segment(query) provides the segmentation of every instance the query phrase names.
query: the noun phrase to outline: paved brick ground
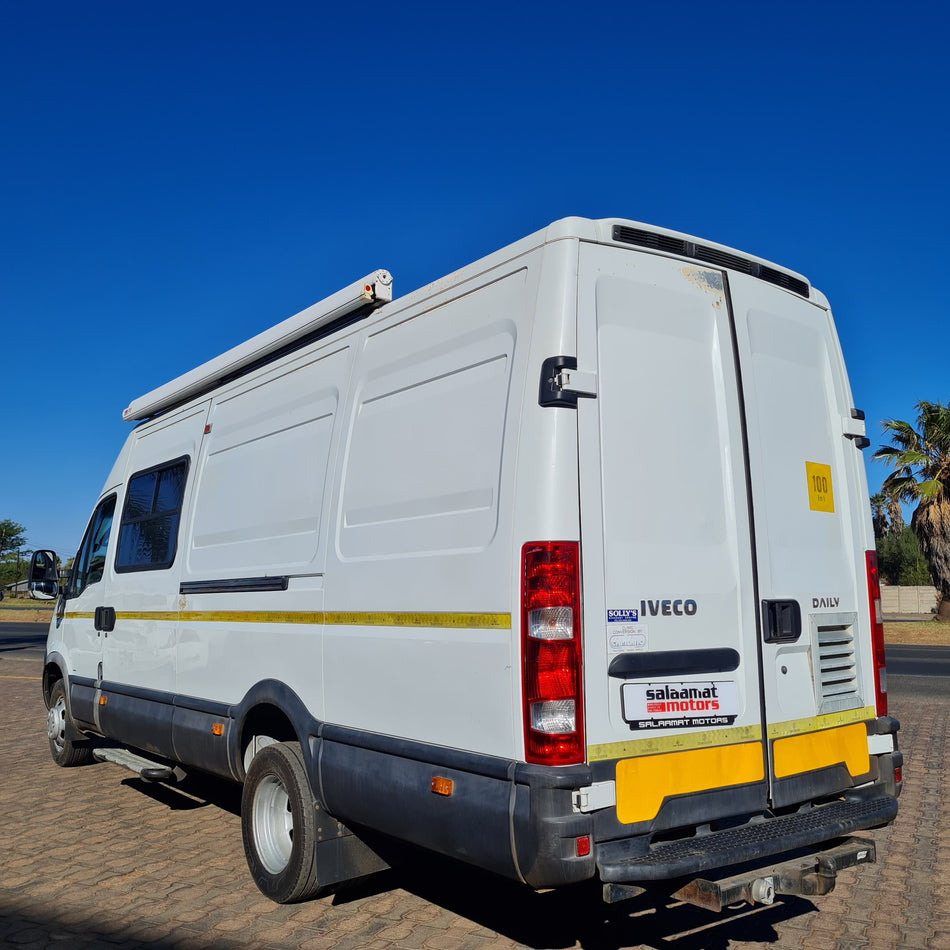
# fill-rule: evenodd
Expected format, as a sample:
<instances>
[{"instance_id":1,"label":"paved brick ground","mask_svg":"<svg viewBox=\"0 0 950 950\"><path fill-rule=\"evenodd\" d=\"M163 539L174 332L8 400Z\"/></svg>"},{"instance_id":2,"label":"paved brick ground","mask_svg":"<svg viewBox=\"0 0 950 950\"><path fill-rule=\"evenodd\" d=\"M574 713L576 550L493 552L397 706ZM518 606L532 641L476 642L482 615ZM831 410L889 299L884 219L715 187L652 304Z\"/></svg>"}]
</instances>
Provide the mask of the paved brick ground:
<instances>
[{"instance_id":1,"label":"paved brick ground","mask_svg":"<svg viewBox=\"0 0 950 950\"><path fill-rule=\"evenodd\" d=\"M934 679L902 679L906 686L892 692L892 711L902 719L902 744L909 764L900 817L891 828L876 832L881 863L842 873L836 891L813 904L801 899L783 900L765 908L745 908L719 915L653 901L605 907L595 886L539 894L447 862L418 864L385 873L340 895L294 906L276 906L259 895L246 870L241 844L238 789L223 782L191 782L182 792L144 783L109 763L64 771L49 761L38 678L40 662L0 652L0 714L6 731L0 748L0 945L13 948L133 947L233 950L239 948L489 950L515 947L608 949L673 947L688 950L764 947L845 950L857 948L950 950L950 874L944 869L950 848L950 687Z\"/></svg>"}]
</instances>

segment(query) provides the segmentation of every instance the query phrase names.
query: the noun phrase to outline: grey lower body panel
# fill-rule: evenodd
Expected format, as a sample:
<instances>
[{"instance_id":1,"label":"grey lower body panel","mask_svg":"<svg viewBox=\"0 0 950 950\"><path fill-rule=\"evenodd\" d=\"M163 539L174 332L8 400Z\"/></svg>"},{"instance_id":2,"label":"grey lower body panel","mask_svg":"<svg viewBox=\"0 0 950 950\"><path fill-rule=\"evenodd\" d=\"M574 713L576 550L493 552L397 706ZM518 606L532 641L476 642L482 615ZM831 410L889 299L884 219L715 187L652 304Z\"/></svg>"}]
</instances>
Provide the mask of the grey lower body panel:
<instances>
[{"instance_id":1,"label":"grey lower body panel","mask_svg":"<svg viewBox=\"0 0 950 950\"><path fill-rule=\"evenodd\" d=\"M521 881L535 888L554 887L599 876L606 884L641 885L727 870L753 860L778 860L797 849L812 849L856 831L888 824L896 815L899 788L892 775L901 753L889 753L879 781L847 799L805 808L793 814L749 821L738 827L671 841L650 841L698 824L761 814L767 806L760 788L714 790L665 803L662 819L642 828L620 825L612 808L584 814L574 806L573 793L611 775L612 764L541 766L318 722L291 691L281 683L262 681L236 706L75 677L70 682L70 704L82 726L95 717L97 733L180 764L239 780L243 779L242 746L247 712L264 703L284 712L304 748L305 764L315 799L334 818L359 834L369 832L405 841ZM437 795L434 780L450 783L451 794Z\"/></svg>"},{"instance_id":2,"label":"grey lower body panel","mask_svg":"<svg viewBox=\"0 0 950 950\"><path fill-rule=\"evenodd\" d=\"M547 768L451 750L329 726L311 739L312 783L328 811L354 830L380 833L526 883L540 889L590 879L596 872L593 852L578 855L577 838L585 836L592 840L592 817L572 811L571 791L591 782L587 766ZM451 794L440 795L432 791L434 778L451 783Z\"/></svg>"}]
</instances>

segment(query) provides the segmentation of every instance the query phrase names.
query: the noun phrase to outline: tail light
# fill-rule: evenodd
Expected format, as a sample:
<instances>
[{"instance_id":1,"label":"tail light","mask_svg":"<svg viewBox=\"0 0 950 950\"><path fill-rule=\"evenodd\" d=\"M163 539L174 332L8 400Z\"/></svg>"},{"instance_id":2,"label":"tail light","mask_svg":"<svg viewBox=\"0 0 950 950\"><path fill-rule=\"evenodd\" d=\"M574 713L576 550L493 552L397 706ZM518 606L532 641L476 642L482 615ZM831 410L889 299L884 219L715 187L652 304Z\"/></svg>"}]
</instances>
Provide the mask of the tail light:
<instances>
[{"instance_id":1,"label":"tail light","mask_svg":"<svg viewBox=\"0 0 950 950\"><path fill-rule=\"evenodd\" d=\"M868 590L872 636L874 677L876 700L876 711L878 716L887 715L887 692L885 650L879 573L875 551L866 551Z\"/></svg>"},{"instance_id":2,"label":"tail light","mask_svg":"<svg viewBox=\"0 0 950 950\"><path fill-rule=\"evenodd\" d=\"M584 759L583 713L579 579L579 548L577 542L537 542L525 544L522 551L522 625L523 707L526 761L535 763L557 765L582 763Z\"/></svg>"}]
</instances>

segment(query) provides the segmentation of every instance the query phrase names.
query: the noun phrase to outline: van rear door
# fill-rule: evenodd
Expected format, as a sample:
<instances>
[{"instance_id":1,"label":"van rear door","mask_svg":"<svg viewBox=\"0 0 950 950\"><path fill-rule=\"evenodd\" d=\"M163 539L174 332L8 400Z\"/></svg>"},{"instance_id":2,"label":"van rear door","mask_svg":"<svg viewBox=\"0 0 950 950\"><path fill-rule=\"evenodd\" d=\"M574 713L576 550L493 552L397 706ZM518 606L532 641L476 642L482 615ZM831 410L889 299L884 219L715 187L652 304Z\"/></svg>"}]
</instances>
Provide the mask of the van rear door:
<instances>
[{"instance_id":1,"label":"van rear door","mask_svg":"<svg viewBox=\"0 0 950 950\"><path fill-rule=\"evenodd\" d=\"M838 408L849 401L829 316L811 302L753 278L645 252L592 244L581 244L578 289L578 371L596 374L596 399L578 399L587 743L595 778L615 782L617 821L631 831L706 821L806 797L799 777L813 759L814 742L779 748L785 773L773 776L771 742L823 726L812 670L820 667L819 637L838 643L857 622L856 548L848 498L833 513L809 507L808 477L828 478L832 490L855 479L844 452L858 453L842 435ZM847 773L832 767L818 783L824 792L852 783ZM832 739L826 757L855 748L851 734ZM812 596L838 604L814 622ZM798 604L802 632L793 640L794 603Z\"/></svg>"},{"instance_id":2,"label":"van rear door","mask_svg":"<svg viewBox=\"0 0 950 950\"><path fill-rule=\"evenodd\" d=\"M587 744L595 776L616 782L617 821L628 826L684 823L682 816L658 815L664 801L704 793L704 821L738 806L751 812L765 807L767 792L751 532L736 363L724 277L720 271L641 252L600 245L581 244L578 291L578 368L596 373L597 398L578 400Z\"/></svg>"},{"instance_id":3,"label":"van rear door","mask_svg":"<svg viewBox=\"0 0 950 950\"><path fill-rule=\"evenodd\" d=\"M867 486L859 444L864 428L852 411L852 399L831 315L819 294L817 303L741 273L728 276L745 399L760 610L764 693L773 781L772 799L776 807L831 793L871 778L865 721L875 716L865 551L872 544L867 533Z\"/></svg>"}]
</instances>

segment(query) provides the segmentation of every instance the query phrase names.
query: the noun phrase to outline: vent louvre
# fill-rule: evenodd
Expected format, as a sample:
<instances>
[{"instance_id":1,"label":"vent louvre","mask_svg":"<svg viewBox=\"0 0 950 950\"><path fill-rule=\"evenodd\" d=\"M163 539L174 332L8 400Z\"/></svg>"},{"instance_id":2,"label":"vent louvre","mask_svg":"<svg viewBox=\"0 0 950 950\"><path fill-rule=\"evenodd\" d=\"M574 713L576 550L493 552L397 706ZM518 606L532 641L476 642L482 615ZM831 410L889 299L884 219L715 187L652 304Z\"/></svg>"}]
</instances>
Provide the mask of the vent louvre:
<instances>
[{"instance_id":1,"label":"vent louvre","mask_svg":"<svg viewBox=\"0 0 950 950\"><path fill-rule=\"evenodd\" d=\"M845 697L854 697L858 696L856 662L853 643L853 634L851 625L817 626L821 702L838 701Z\"/></svg>"},{"instance_id":2,"label":"vent louvre","mask_svg":"<svg viewBox=\"0 0 950 950\"><path fill-rule=\"evenodd\" d=\"M666 235L627 226L615 225L612 230L612 237L614 241L667 252L694 259L719 267L726 268L750 275L808 298L810 294L808 283L781 271L729 252Z\"/></svg>"}]
</instances>

